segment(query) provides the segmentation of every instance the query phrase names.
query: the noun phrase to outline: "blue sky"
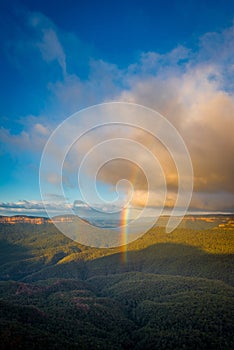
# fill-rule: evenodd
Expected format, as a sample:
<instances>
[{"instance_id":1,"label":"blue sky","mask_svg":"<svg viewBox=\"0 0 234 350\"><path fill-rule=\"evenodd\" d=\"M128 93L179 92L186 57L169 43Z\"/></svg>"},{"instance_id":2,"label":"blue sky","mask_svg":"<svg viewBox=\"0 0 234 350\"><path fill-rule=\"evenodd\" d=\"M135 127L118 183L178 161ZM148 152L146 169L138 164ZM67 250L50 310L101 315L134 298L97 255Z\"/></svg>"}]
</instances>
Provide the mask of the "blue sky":
<instances>
[{"instance_id":1,"label":"blue sky","mask_svg":"<svg viewBox=\"0 0 234 350\"><path fill-rule=\"evenodd\" d=\"M217 211L232 211L234 207L234 191L232 177L234 167L233 163L234 75L234 1L179 1L62 1L54 2L25 0L25 1L1 1L0 8L2 29L0 34L1 48L0 59L1 81L1 106L0 152L1 158L0 193L0 214L29 213L43 213L38 182L38 170L42 151L46 141L55 127L72 113L94 104L111 101L123 101L139 103L155 109L167 117L181 133L190 151L195 173L194 197L191 206L194 210ZM105 185L106 177L100 182L104 192L108 193L109 187L113 185L112 179ZM139 179L138 196L144 197L144 187Z\"/></svg>"}]
</instances>

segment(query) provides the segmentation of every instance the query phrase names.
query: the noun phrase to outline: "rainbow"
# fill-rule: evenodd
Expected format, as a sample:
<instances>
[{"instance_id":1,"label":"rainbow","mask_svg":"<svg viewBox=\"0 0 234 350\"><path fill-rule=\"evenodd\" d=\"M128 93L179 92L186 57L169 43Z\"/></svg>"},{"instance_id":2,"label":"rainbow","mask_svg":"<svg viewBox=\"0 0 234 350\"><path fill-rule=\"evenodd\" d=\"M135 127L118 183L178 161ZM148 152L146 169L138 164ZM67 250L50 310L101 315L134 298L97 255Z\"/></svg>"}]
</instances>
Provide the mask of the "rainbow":
<instances>
[{"instance_id":1,"label":"rainbow","mask_svg":"<svg viewBox=\"0 0 234 350\"><path fill-rule=\"evenodd\" d=\"M126 264L127 263L127 259L128 241L128 226L129 216L131 209L131 208L128 203L128 205L127 206L123 208L121 215L121 245L122 259L122 263ZM134 185L136 181L139 171L138 167L135 172L134 170L133 172L130 181L132 185Z\"/></svg>"},{"instance_id":2,"label":"rainbow","mask_svg":"<svg viewBox=\"0 0 234 350\"><path fill-rule=\"evenodd\" d=\"M128 218L130 210L130 208L128 207L124 207L121 214L121 228L122 226L121 235L121 247L122 257L122 261L125 265L127 262L127 245L128 239L127 241L128 229Z\"/></svg>"}]
</instances>

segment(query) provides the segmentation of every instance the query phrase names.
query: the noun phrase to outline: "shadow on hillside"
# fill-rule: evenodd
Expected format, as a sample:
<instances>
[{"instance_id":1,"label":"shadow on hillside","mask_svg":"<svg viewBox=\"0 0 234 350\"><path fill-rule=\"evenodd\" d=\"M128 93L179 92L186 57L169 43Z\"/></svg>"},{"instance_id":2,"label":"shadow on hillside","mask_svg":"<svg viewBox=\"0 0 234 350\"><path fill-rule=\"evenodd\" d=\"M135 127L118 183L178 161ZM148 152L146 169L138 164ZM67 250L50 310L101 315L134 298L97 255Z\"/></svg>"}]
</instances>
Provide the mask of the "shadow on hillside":
<instances>
[{"instance_id":1,"label":"shadow on hillside","mask_svg":"<svg viewBox=\"0 0 234 350\"><path fill-rule=\"evenodd\" d=\"M85 280L90 277L98 275L107 275L134 271L139 272L152 273L166 275L174 275L206 278L220 280L233 286L233 267L234 255L210 254L198 248L183 244L169 243L161 243L155 244L144 249L126 252L117 253L88 261L81 259L59 264L55 262L54 264L46 264L43 258L36 259L32 256L27 248L19 245L9 243L5 241L0 241L1 266L0 269L0 279L5 280L9 279L18 280L22 280L28 282L53 278L72 278Z\"/></svg>"},{"instance_id":2,"label":"shadow on hillside","mask_svg":"<svg viewBox=\"0 0 234 350\"><path fill-rule=\"evenodd\" d=\"M32 257L32 255L27 247L18 244L12 243L7 242L9 241L4 240L0 240L0 263L1 265L7 263L9 263Z\"/></svg>"},{"instance_id":3,"label":"shadow on hillside","mask_svg":"<svg viewBox=\"0 0 234 350\"><path fill-rule=\"evenodd\" d=\"M18 244L12 243L7 242L9 241L4 240L0 240L0 280L6 280L13 279L17 280L20 279L28 274L33 272L39 269L43 264L33 261L33 255L27 247Z\"/></svg>"},{"instance_id":4,"label":"shadow on hillside","mask_svg":"<svg viewBox=\"0 0 234 350\"><path fill-rule=\"evenodd\" d=\"M169 243L159 243L144 249L126 252L122 252L96 259L87 263L88 277L104 274L104 275L111 274L134 271L137 271L149 273L198 277L221 280L227 282L225 283L233 284L232 268L234 259L234 255L221 255L210 254L196 247L181 244Z\"/></svg>"}]
</instances>

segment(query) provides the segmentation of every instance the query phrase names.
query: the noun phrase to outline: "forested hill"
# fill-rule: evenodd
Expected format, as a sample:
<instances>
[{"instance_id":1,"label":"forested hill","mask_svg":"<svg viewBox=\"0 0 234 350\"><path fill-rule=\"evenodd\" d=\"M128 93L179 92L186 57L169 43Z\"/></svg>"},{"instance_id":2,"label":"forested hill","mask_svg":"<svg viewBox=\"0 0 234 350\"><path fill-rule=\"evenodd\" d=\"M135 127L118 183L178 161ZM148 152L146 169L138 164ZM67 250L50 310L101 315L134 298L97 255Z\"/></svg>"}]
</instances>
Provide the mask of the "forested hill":
<instances>
[{"instance_id":1,"label":"forested hill","mask_svg":"<svg viewBox=\"0 0 234 350\"><path fill-rule=\"evenodd\" d=\"M231 218L224 223L220 217L215 224L200 220L195 227L191 228L194 221L184 223L176 230L170 234L166 234L164 228L156 227L126 248L99 249L83 246L66 238L50 222L42 225L21 223L13 224L0 224L0 301L1 349L8 349L126 349L233 349L233 283L234 231L231 226Z\"/></svg>"}]
</instances>

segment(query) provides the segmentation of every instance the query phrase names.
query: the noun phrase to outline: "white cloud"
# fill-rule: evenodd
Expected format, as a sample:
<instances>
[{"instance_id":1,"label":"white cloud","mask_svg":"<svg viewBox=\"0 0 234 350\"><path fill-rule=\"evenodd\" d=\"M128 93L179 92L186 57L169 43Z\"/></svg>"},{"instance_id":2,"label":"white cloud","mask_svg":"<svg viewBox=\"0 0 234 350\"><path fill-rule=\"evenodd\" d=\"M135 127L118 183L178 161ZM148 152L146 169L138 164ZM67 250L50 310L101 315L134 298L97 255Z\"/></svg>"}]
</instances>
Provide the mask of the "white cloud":
<instances>
[{"instance_id":1,"label":"white cloud","mask_svg":"<svg viewBox=\"0 0 234 350\"><path fill-rule=\"evenodd\" d=\"M12 213L15 213L28 215L46 215L46 212L45 207L42 201L34 200L19 200L21 201L11 202L0 202L0 214L5 215L12 215ZM49 208L51 213L54 213L54 215L60 214L64 214L69 213L70 208L72 208L72 204L59 201L48 201L47 204L47 208Z\"/></svg>"},{"instance_id":2,"label":"white cloud","mask_svg":"<svg viewBox=\"0 0 234 350\"><path fill-rule=\"evenodd\" d=\"M63 48L60 42L55 25L45 16L41 13L30 13L28 21L31 26L36 30L38 39L34 44L40 51L43 59L47 62L57 61L61 68L64 76L66 76L67 72L66 63L66 56L64 52Z\"/></svg>"},{"instance_id":3,"label":"white cloud","mask_svg":"<svg viewBox=\"0 0 234 350\"><path fill-rule=\"evenodd\" d=\"M67 74L65 78L56 82L52 82L48 85L50 90L54 97L55 101L57 101L61 109L66 110L67 116L83 108L96 104L104 102L106 100L115 99L121 91L125 79L124 76L124 71L120 70L116 65L105 62L102 60L94 60L94 59L88 62L89 68L89 75L87 79L81 79L77 74Z\"/></svg>"},{"instance_id":4,"label":"white cloud","mask_svg":"<svg viewBox=\"0 0 234 350\"><path fill-rule=\"evenodd\" d=\"M7 150L14 154L19 154L23 151L30 152L42 152L44 146L48 138L51 131L51 128L41 123L35 121L41 119L38 117L34 117L30 116L30 120L34 120L34 123L28 123L28 118L25 118L25 125L23 130L18 134L12 134L11 131L3 127L0 128L0 137L3 149Z\"/></svg>"}]
</instances>

